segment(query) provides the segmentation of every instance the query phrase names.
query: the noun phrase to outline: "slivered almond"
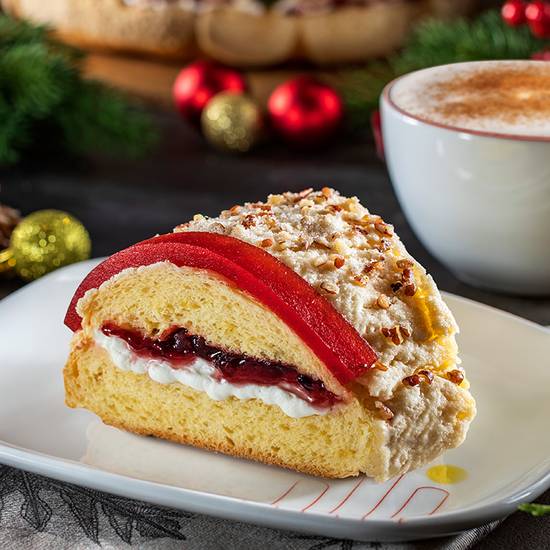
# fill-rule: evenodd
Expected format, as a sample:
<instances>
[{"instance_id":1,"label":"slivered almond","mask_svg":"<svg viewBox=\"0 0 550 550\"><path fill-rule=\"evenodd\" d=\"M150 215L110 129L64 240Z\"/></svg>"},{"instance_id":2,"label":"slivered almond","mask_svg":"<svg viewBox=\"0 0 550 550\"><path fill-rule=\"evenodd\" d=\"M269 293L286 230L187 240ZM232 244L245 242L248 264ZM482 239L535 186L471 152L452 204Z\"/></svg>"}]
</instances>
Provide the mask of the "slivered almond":
<instances>
[{"instance_id":1,"label":"slivered almond","mask_svg":"<svg viewBox=\"0 0 550 550\"><path fill-rule=\"evenodd\" d=\"M383 403L380 401L376 401L375 400L374 405L377 410L380 417L384 420L391 420L394 416L394 414L392 410Z\"/></svg>"},{"instance_id":2,"label":"slivered almond","mask_svg":"<svg viewBox=\"0 0 550 550\"><path fill-rule=\"evenodd\" d=\"M339 293L339 288L336 284L329 282L321 282L320 287L323 291L327 293L327 294L336 295Z\"/></svg>"}]
</instances>

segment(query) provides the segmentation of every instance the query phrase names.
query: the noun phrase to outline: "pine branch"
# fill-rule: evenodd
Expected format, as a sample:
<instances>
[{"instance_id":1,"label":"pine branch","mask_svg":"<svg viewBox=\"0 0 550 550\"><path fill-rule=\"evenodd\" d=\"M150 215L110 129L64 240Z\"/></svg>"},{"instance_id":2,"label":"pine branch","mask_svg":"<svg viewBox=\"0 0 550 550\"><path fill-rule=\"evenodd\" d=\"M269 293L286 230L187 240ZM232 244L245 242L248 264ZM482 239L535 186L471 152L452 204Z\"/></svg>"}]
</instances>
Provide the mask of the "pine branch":
<instances>
[{"instance_id":1,"label":"pine branch","mask_svg":"<svg viewBox=\"0 0 550 550\"><path fill-rule=\"evenodd\" d=\"M364 68L354 72L347 78L343 86L343 93L354 126L360 126L367 120L371 111L377 108L380 94L384 86L395 77L414 70L451 63L470 61L508 59L529 59L532 54L548 46L548 41L536 38L531 33L528 27L512 28L506 25L502 20L498 10L490 10L472 21L461 19L450 21L428 20L418 26L401 52L392 57L386 62L371 62Z\"/></svg>"},{"instance_id":2,"label":"pine branch","mask_svg":"<svg viewBox=\"0 0 550 550\"><path fill-rule=\"evenodd\" d=\"M62 130L66 148L76 154L82 154L91 150L113 154L119 153L134 157L143 153L156 143L157 135L148 116L129 103L120 93L97 82L88 81L79 83L76 90L66 103L62 104L55 115L55 119Z\"/></svg>"},{"instance_id":3,"label":"pine branch","mask_svg":"<svg viewBox=\"0 0 550 550\"><path fill-rule=\"evenodd\" d=\"M73 153L83 154L92 151L101 151L108 154L122 154L134 156L144 152L154 144L156 134L149 117L130 103L125 96L99 83L86 80L82 75L83 52L61 44L52 38L47 28L15 20L7 16L0 16L0 115L2 122L0 126L0 165L13 164L21 160L26 153L35 148L42 148L43 144L60 146Z\"/></svg>"},{"instance_id":4,"label":"pine branch","mask_svg":"<svg viewBox=\"0 0 550 550\"><path fill-rule=\"evenodd\" d=\"M536 517L540 517L550 515L550 505L541 504L533 503L525 503L518 506L519 510L529 513Z\"/></svg>"},{"instance_id":5,"label":"pine branch","mask_svg":"<svg viewBox=\"0 0 550 550\"><path fill-rule=\"evenodd\" d=\"M378 61L372 62L363 69L354 71L345 77L342 89L343 98L346 105L349 123L353 129L359 129L369 128L370 124L370 115L372 111L378 108L378 103L380 95L385 85L395 77L395 73L391 67L387 62Z\"/></svg>"},{"instance_id":6,"label":"pine branch","mask_svg":"<svg viewBox=\"0 0 550 550\"><path fill-rule=\"evenodd\" d=\"M27 117L20 111L13 109L0 98L0 119L3 123L0 127L0 165L5 164L14 164L20 160L20 151L28 146L31 141L31 137Z\"/></svg>"},{"instance_id":7,"label":"pine branch","mask_svg":"<svg viewBox=\"0 0 550 550\"><path fill-rule=\"evenodd\" d=\"M457 62L503 59L527 59L535 52L543 48L546 42L533 36L528 27L511 28L502 21L499 10L490 10L472 22L462 19L450 23L434 20L425 22L418 27L411 40L401 54L389 61L397 75L425 67Z\"/></svg>"},{"instance_id":8,"label":"pine branch","mask_svg":"<svg viewBox=\"0 0 550 550\"><path fill-rule=\"evenodd\" d=\"M47 27L40 25L32 25L24 21L16 20L7 16L0 16L0 47L9 47L19 44L42 43L47 39Z\"/></svg>"},{"instance_id":9,"label":"pine branch","mask_svg":"<svg viewBox=\"0 0 550 550\"><path fill-rule=\"evenodd\" d=\"M67 86L71 86L76 77L75 69L68 64L63 56L52 53L41 43L15 45L6 49L0 56L0 90L5 100L16 109L24 112L30 117L41 118L48 115L64 98L67 92Z\"/></svg>"}]
</instances>

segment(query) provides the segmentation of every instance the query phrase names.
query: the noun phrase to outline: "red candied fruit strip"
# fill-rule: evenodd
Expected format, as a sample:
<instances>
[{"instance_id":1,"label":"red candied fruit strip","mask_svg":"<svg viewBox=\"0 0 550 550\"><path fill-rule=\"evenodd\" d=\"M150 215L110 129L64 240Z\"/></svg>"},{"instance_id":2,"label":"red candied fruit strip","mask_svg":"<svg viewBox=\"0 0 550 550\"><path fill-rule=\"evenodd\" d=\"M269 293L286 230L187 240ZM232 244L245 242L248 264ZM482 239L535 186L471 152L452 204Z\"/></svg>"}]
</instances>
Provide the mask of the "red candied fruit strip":
<instances>
[{"instance_id":1,"label":"red candied fruit strip","mask_svg":"<svg viewBox=\"0 0 550 550\"><path fill-rule=\"evenodd\" d=\"M163 235L139 243L112 256L93 270L78 288L69 307L65 322L74 332L81 327L81 320L76 310L76 304L87 290L98 287L114 275L127 268L153 264L162 261L169 261L178 266L185 266L210 270L220 275L255 298L283 320L312 350L342 384L347 383L364 373L376 360L376 353L348 322L341 316L327 300L316 292L309 284L276 258L259 248L232 237L207 232L185 232Z\"/></svg>"}]
</instances>

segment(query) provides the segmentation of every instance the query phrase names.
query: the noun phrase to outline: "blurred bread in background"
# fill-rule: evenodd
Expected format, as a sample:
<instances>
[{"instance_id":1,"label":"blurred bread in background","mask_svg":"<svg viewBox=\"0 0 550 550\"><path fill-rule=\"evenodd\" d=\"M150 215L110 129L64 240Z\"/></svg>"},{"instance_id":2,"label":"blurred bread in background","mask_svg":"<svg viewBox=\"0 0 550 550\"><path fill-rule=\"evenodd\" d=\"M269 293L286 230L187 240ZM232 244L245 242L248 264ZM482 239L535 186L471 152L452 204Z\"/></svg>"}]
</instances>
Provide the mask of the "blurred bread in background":
<instances>
[{"instance_id":1,"label":"blurred bread in background","mask_svg":"<svg viewBox=\"0 0 550 550\"><path fill-rule=\"evenodd\" d=\"M3 9L11 15L52 26L63 41L87 48L137 54L184 61L203 55L231 65L242 67L257 67L273 65L292 60L305 60L320 65L359 62L389 54L401 45L415 22L426 16L449 17L466 14L475 8L477 0L298 0L279 0L275 2L251 0L0 0Z\"/></svg>"}]
</instances>

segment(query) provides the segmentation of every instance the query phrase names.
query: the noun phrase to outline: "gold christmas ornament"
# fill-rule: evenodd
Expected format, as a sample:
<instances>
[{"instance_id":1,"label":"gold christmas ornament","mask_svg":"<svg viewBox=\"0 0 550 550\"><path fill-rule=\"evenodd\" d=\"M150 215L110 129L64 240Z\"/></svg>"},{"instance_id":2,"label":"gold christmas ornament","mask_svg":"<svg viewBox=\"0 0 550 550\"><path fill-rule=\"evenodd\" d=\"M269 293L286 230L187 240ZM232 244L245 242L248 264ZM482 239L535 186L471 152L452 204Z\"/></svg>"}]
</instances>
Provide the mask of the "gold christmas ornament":
<instances>
[{"instance_id":1,"label":"gold christmas ornament","mask_svg":"<svg viewBox=\"0 0 550 550\"><path fill-rule=\"evenodd\" d=\"M259 140L262 129L262 118L260 109L256 103L246 95L224 92L218 94L209 101L202 113L201 122L203 133L207 140L214 146L225 151L238 152L248 152Z\"/></svg>"},{"instance_id":2,"label":"gold christmas ornament","mask_svg":"<svg viewBox=\"0 0 550 550\"><path fill-rule=\"evenodd\" d=\"M9 245L12 232L21 219L20 213L16 210L4 205L0 204L0 275L12 276L14 264L13 255L11 250L7 248Z\"/></svg>"},{"instance_id":3,"label":"gold christmas ornament","mask_svg":"<svg viewBox=\"0 0 550 550\"><path fill-rule=\"evenodd\" d=\"M57 268L90 258L91 241L87 230L77 219L65 212L54 210L41 210L33 213L23 219L14 230L11 236L10 247L0 253L0 264L11 266L20 277L28 281L36 279Z\"/></svg>"}]
</instances>

